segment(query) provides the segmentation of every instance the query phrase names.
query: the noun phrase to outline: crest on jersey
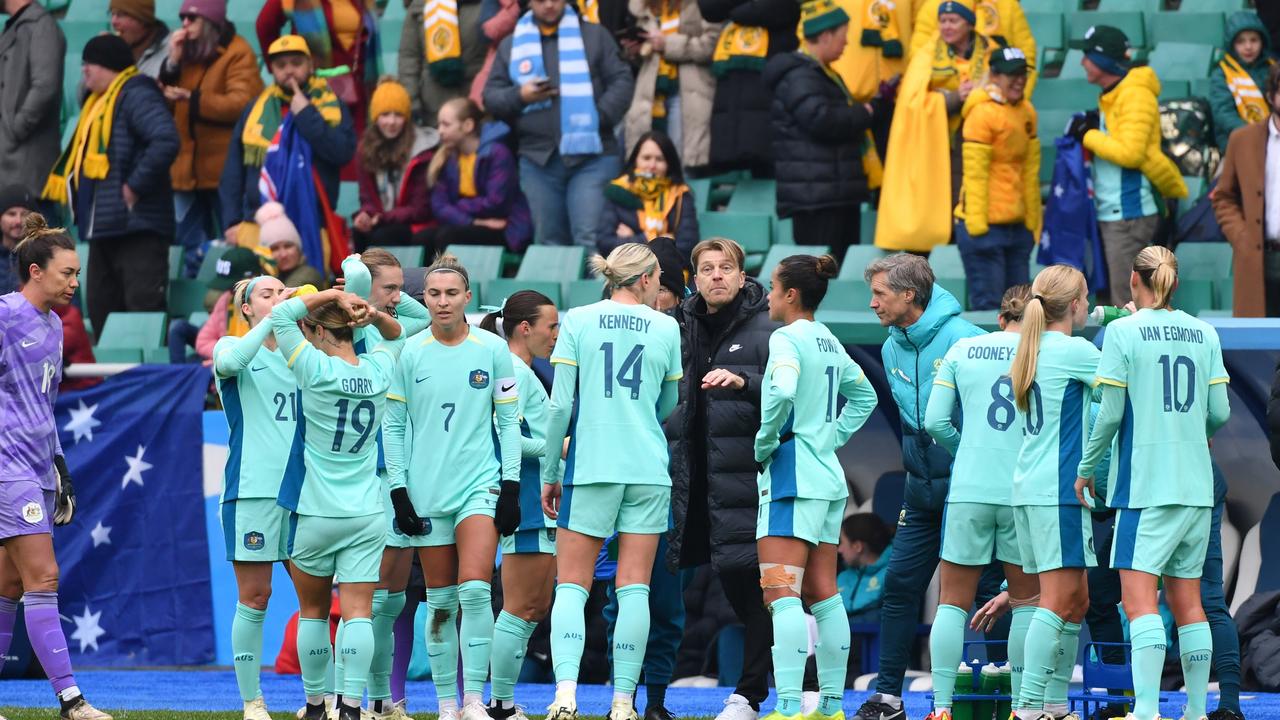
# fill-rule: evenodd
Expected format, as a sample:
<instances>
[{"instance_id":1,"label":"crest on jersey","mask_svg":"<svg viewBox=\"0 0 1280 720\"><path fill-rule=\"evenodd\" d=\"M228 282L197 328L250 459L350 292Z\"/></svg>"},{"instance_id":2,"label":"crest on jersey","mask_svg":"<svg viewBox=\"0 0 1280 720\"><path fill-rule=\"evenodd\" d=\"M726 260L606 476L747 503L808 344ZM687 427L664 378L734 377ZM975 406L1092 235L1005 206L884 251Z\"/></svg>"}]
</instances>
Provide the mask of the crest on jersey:
<instances>
[{"instance_id":1,"label":"crest on jersey","mask_svg":"<svg viewBox=\"0 0 1280 720\"><path fill-rule=\"evenodd\" d=\"M469 372L469 382L470 386L476 389L483 389L489 386L490 376L487 371L480 369L476 369Z\"/></svg>"},{"instance_id":2,"label":"crest on jersey","mask_svg":"<svg viewBox=\"0 0 1280 720\"><path fill-rule=\"evenodd\" d=\"M261 551L265 546L265 537L263 533L252 531L245 534L243 538L244 547L248 550L253 551Z\"/></svg>"},{"instance_id":3,"label":"crest on jersey","mask_svg":"<svg viewBox=\"0 0 1280 720\"><path fill-rule=\"evenodd\" d=\"M33 501L26 504L22 509L21 513L24 520L28 523L34 525L43 521L44 517L44 508L38 503Z\"/></svg>"}]
</instances>

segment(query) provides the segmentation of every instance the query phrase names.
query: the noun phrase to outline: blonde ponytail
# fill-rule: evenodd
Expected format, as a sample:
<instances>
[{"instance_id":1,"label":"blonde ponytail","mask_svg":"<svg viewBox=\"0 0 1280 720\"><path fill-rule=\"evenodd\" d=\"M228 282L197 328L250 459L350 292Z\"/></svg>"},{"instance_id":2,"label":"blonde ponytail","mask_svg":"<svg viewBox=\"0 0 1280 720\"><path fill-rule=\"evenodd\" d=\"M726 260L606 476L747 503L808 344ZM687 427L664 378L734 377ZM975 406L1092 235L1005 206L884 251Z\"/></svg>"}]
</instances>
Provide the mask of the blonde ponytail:
<instances>
[{"instance_id":1,"label":"blonde ponytail","mask_svg":"<svg viewBox=\"0 0 1280 720\"><path fill-rule=\"evenodd\" d=\"M1072 301L1077 299L1085 285L1084 275L1078 270L1067 265L1055 265L1041 270L1031 287L1032 296L1023 309L1020 330L1020 344L1010 371L1016 407L1023 412L1028 411L1031 388L1036 376L1041 339L1049 324L1060 320L1068 315Z\"/></svg>"},{"instance_id":2,"label":"blonde ponytail","mask_svg":"<svg viewBox=\"0 0 1280 720\"><path fill-rule=\"evenodd\" d=\"M594 274L604 277L612 290L632 286L643 276L650 275L658 265L657 257L646 243L633 243L621 244L613 250L607 258L597 255L593 256L590 261L591 268Z\"/></svg>"},{"instance_id":3,"label":"blonde ponytail","mask_svg":"<svg viewBox=\"0 0 1280 720\"><path fill-rule=\"evenodd\" d=\"M1159 246L1147 246L1134 258L1133 271L1137 273L1141 282L1155 294L1155 309L1167 309L1178 280L1178 266L1176 256L1167 248Z\"/></svg>"}]
</instances>

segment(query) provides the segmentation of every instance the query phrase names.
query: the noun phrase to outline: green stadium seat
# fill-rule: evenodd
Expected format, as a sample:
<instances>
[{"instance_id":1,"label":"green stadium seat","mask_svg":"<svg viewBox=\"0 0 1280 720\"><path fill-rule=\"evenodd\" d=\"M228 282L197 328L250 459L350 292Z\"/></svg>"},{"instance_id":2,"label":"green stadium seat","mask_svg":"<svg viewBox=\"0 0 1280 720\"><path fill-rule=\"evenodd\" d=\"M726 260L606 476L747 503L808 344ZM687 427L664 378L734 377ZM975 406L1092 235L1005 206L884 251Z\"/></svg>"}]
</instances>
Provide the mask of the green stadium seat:
<instances>
[{"instance_id":1,"label":"green stadium seat","mask_svg":"<svg viewBox=\"0 0 1280 720\"><path fill-rule=\"evenodd\" d=\"M1194 79L1190 81L1189 96L1206 99L1209 97L1210 87L1212 83L1211 78L1202 78L1198 79Z\"/></svg>"},{"instance_id":2,"label":"green stadium seat","mask_svg":"<svg viewBox=\"0 0 1280 720\"><path fill-rule=\"evenodd\" d=\"M828 310L853 311L867 311L871 298L871 291L869 285L860 278L855 280L838 279L830 282L826 296L821 304L822 308Z\"/></svg>"},{"instance_id":3,"label":"green stadium seat","mask_svg":"<svg viewBox=\"0 0 1280 720\"><path fill-rule=\"evenodd\" d=\"M340 185L338 198L334 210L337 215L348 221L360 210L360 204L358 183L353 181L342 181Z\"/></svg>"},{"instance_id":4,"label":"green stadium seat","mask_svg":"<svg viewBox=\"0 0 1280 720\"><path fill-rule=\"evenodd\" d=\"M1118 12L1092 11L1090 12L1077 12L1066 15L1069 40L1082 40L1089 28L1098 25L1107 25L1118 28L1124 32L1128 39L1131 47L1138 48L1147 47L1144 17L1142 12Z\"/></svg>"},{"instance_id":5,"label":"green stadium seat","mask_svg":"<svg viewBox=\"0 0 1280 720\"><path fill-rule=\"evenodd\" d=\"M217 263L224 251L230 248L220 247L215 247L205 254L200 268L197 273L197 279L206 283L212 281L216 275L216 269Z\"/></svg>"},{"instance_id":6,"label":"green stadium seat","mask_svg":"<svg viewBox=\"0 0 1280 720\"><path fill-rule=\"evenodd\" d=\"M1206 44L1178 43L1169 42L1160 44L1152 50L1148 57L1148 64L1155 70L1161 81L1174 80L1189 80L1207 77L1214 53L1214 46Z\"/></svg>"},{"instance_id":7,"label":"green stadium seat","mask_svg":"<svg viewBox=\"0 0 1280 720\"><path fill-rule=\"evenodd\" d=\"M171 279L179 277L182 273L184 248L179 245L172 245L169 249L169 272L168 277Z\"/></svg>"},{"instance_id":8,"label":"green stadium seat","mask_svg":"<svg viewBox=\"0 0 1280 720\"><path fill-rule=\"evenodd\" d=\"M170 352L168 348L147 348L142 351L143 358L142 362L146 364L160 364L165 365L170 364Z\"/></svg>"},{"instance_id":9,"label":"green stadium seat","mask_svg":"<svg viewBox=\"0 0 1280 720\"><path fill-rule=\"evenodd\" d=\"M965 272L958 246L954 244L947 244L934 247L928 259L936 277L965 277Z\"/></svg>"},{"instance_id":10,"label":"green stadium seat","mask_svg":"<svg viewBox=\"0 0 1280 720\"><path fill-rule=\"evenodd\" d=\"M99 347L94 349L94 356L97 363L139 363L143 362L143 350L140 348L103 348ZM167 353L167 349L163 350Z\"/></svg>"},{"instance_id":11,"label":"green stadium seat","mask_svg":"<svg viewBox=\"0 0 1280 720\"><path fill-rule=\"evenodd\" d=\"M772 212L776 205L776 182L771 179L764 179L746 178L737 183L729 200L727 209L732 212Z\"/></svg>"},{"instance_id":12,"label":"green stadium seat","mask_svg":"<svg viewBox=\"0 0 1280 720\"><path fill-rule=\"evenodd\" d=\"M886 251L871 244L872 238L863 236L863 244L850 246L842 260L838 281L862 281L864 270L871 262L887 255Z\"/></svg>"},{"instance_id":13,"label":"green stadium seat","mask_svg":"<svg viewBox=\"0 0 1280 720\"><path fill-rule=\"evenodd\" d=\"M421 246L387 246L381 248L396 257L402 268L423 267L424 263L425 248Z\"/></svg>"},{"instance_id":14,"label":"green stadium seat","mask_svg":"<svg viewBox=\"0 0 1280 720\"><path fill-rule=\"evenodd\" d=\"M237 32L247 39L251 35L257 35L253 30L253 26L260 11L262 3L251 0L230 0L227 5L227 16L229 20L237 25Z\"/></svg>"},{"instance_id":15,"label":"green stadium seat","mask_svg":"<svg viewBox=\"0 0 1280 720\"><path fill-rule=\"evenodd\" d=\"M1154 46L1167 42L1183 42L1218 45L1224 36L1225 23L1224 15L1220 12L1200 12L1180 11L1147 14L1146 18L1148 25L1148 36Z\"/></svg>"},{"instance_id":16,"label":"green stadium seat","mask_svg":"<svg viewBox=\"0 0 1280 720\"><path fill-rule=\"evenodd\" d=\"M383 3L382 14L382 19L389 19L387 18L398 19L402 24L406 16L406 12L405 3L401 0L387 0Z\"/></svg>"},{"instance_id":17,"label":"green stadium seat","mask_svg":"<svg viewBox=\"0 0 1280 720\"><path fill-rule=\"evenodd\" d=\"M1214 281L1207 279L1179 278L1178 288L1174 294L1171 303L1174 307L1194 316L1198 315L1201 311L1215 309L1214 292Z\"/></svg>"},{"instance_id":18,"label":"green stadium seat","mask_svg":"<svg viewBox=\"0 0 1280 720\"><path fill-rule=\"evenodd\" d=\"M207 321L209 317L209 313L205 311L201 311L197 312L192 312L187 319L189 323L197 327L202 327Z\"/></svg>"},{"instance_id":19,"label":"green stadium seat","mask_svg":"<svg viewBox=\"0 0 1280 720\"><path fill-rule=\"evenodd\" d=\"M570 281L565 292L566 308L572 308L587 305L601 300L603 291L603 282L597 278Z\"/></svg>"},{"instance_id":20,"label":"green stadium seat","mask_svg":"<svg viewBox=\"0 0 1280 720\"><path fill-rule=\"evenodd\" d=\"M476 283L498 278L501 274L503 248L499 246L469 245L451 245L446 248L446 252L455 256L467 270L472 283Z\"/></svg>"},{"instance_id":21,"label":"green stadium seat","mask_svg":"<svg viewBox=\"0 0 1280 720\"><path fill-rule=\"evenodd\" d=\"M1164 9L1165 0L1100 0L1096 10L1107 12L1130 11L1149 13L1159 12Z\"/></svg>"},{"instance_id":22,"label":"green stadium seat","mask_svg":"<svg viewBox=\"0 0 1280 720\"><path fill-rule=\"evenodd\" d=\"M387 75L396 76L398 73L398 53L396 49L399 43L399 37L397 34L394 38L395 46L388 50L386 45L383 46L383 51L380 56L380 76Z\"/></svg>"},{"instance_id":23,"label":"green stadium seat","mask_svg":"<svg viewBox=\"0 0 1280 720\"><path fill-rule=\"evenodd\" d=\"M1042 134L1040 138L1041 142L1041 160L1039 172L1039 181L1041 185L1047 185L1052 182L1052 178L1056 159L1056 145L1051 138L1047 138Z\"/></svg>"},{"instance_id":24,"label":"green stadium seat","mask_svg":"<svg viewBox=\"0 0 1280 720\"><path fill-rule=\"evenodd\" d=\"M1222 309L1231 309L1233 296L1233 257L1231 245L1224 242L1192 242L1179 244L1175 252L1178 261L1180 285L1190 280L1205 281L1212 283L1211 303L1205 308ZM1175 294L1175 298L1182 294L1180 290Z\"/></svg>"},{"instance_id":25,"label":"green stadium seat","mask_svg":"<svg viewBox=\"0 0 1280 720\"><path fill-rule=\"evenodd\" d=\"M1040 53L1038 64L1041 69L1048 66L1059 64L1062 60L1063 51L1066 47L1066 43L1062 16L1061 12L1036 13L1026 12L1027 21Z\"/></svg>"},{"instance_id":26,"label":"green stadium seat","mask_svg":"<svg viewBox=\"0 0 1280 720\"><path fill-rule=\"evenodd\" d=\"M1197 12L1215 12L1230 13L1241 10L1250 9L1248 0L1182 0L1182 6L1184 9L1194 6ZM1259 0L1262 2L1267 2L1270 0Z\"/></svg>"},{"instance_id":27,"label":"green stadium seat","mask_svg":"<svg viewBox=\"0 0 1280 720\"><path fill-rule=\"evenodd\" d=\"M1058 137L1062 136L1073 115L1092 107L1096 107L1096 102L1094 106L1079 107L1072 109L1048 109L1038 113L1038 135L1042 143L1051 142Z\"/></svg>"},{"instance_id":28,"label":"green stadium seat","mask_svg":"<svg viewBox=\"0 0 1280 720\"><path fill-rule=\"evenodd\" d=\"M77 291L80 308L87 321L88 313L88 308L87 301L89 288L87 280L88 276L87 270L89 261L90 251L90 244L83 242L76 243L76 253L81 265L80 285Z\"/></svg>"},{"instance_id":29,"label":"green stadium seat","mask_svg":"<svg viewBox=\"0 0 1280 720\"><path fill-rule=\"evenodd\" d=\"M553 300L557 306L561 307L561 282L556 280L528 280L504 278L487 280L481 284L481 302L485 305L499 307L504 303L507 297L521 290L534 290L542 293Z\"/></svg>"},{"instance_id":30,"label":"green stadium seat","mask_svg":"<svg viewBox=\"0 0 1280 720\"><path fill-rule=\"evenodd\" d=\"M104 348L140 348L162 347L164 343L166 324L166 315L162 312L114 312L109 314L99 337L98 346Z\"/></svg>"},{"instance_id":31,"label":"green stadium seat","mask_svg":"<svg viewBox=\"0 0 1280 720\"><path fill-rule=\"evenodd\" d=\"M1197 177L1184 176L1183 179L1188 187L1188 197L1184 198L1178 200L1178 212L1179 216L1187 212L1200 200L1204 193L1205 189L1205 182L1203 178Z\"/></svg>"},{"instance_id":32,"label":"green stadium seat","mask_svg":"<svg viewBox=\"0 0 1280 720\"><path fill-rule=\"evenodd\" d=\"M1085 80L1085 73L1081 61L1083 58L1083 52L1077 49L1071 49L1066 53L1058 79L1061 80Z\"/></svg>"},{"instance_id":33,"label":"green stadium seat","mask_svg":"<svg viewBox=\"0 0 1280 720\"><path fill-rule=\"evenodd\" d=\"M723 237L734 240L740 244L748 254L760 254L767 251L771 243L772 215L763 213L717 212L709 212L699 216L699 225L702 238Z\"/></svg>"},{"instance_id":34,"label":"green stadium seat","mask_svg":"<svg viewBox=\"0 0 1280 720\"><path fill-rule=\"evenodd\" d=\"M1190 95L1190 83L1185 80L1166 80L1161 77L1161 90L1159 98L1162 101L1185 98Z\"/></svg>"},{"instance_id":35,"label":"green stadium seat","mask_svg":"<svg viewBox=\"0 0 1280 720\"><path fill-rule=\"evenodd\" d=\"M74 0L65 17L59 24L64 25L70 21L96 21L104 24L109 16L109 0Z\"/></svg>"},{"instance_id":36,"label":"green stadium seat","mask_svg":"<svg viewBox=\"0 0 1280 720\"><path fill-rule=\"evenodd\" d=\"M700 214L709 210L710 206L709 201L712 188L712 182L710 178L697 178L687 180L687 184L692 192L697 210Z\"/></svg>"},{"instance_id":37,"label":"green stadium seat","mask_svg":"<svg viewBox=\"0 0 1280 720\"><path fill-rule=\"evenodd\" d=\"M1097 107L1100 92L1098 87L1082 79L1073 80L1069 79L1047 78L1037 83L1034 101L1035 108L1043 116L1046 110L1066 110L1077 111ZM1042 120L1041 127L1045 126Z\"/></svg>"},{"instance_id":38,"label":"green stadium seat","mask_svg":"<svg viewBox=\"0 0 1280 720\"><path fill-rule=\"evenodd\" d=\"M830 247L825 245L786 245L776 244L771 246L761 267L756 276L764 281L771 277L773 271L780 261L789 256L798 254L817 255L830 253Z\"/></svg>"},{"instance_id":39,"label":"green stadium seat","mask_svg":"<svg viewBox=\"0 0 1280 720\"><path fill-rule=\"evenodd\" d=\"M1025 13L1061 13L1065 11L1071 11L1078 10L1081 5L1081 0L1022 0L1021 4Z\"/></svg>"},{"instance_id":40,"label":"green stadium seat","mask_svg":"<svg viewBox=\"0 0 1280 720\"><path fill-rule=\"evenodd\" d=\"M167 294L168 298L167 302L168 314L172 317L182 317L204 309L204 299L208 289L206 284L202 281L183 278L170 278L168 285Z\"/></svg>"},{"instance_id":41,"label":"green stadium seat","mask_svg":"<svg viewBox=\"0 0 1280 720\"><path fill-rule=\"evenodd\" d=\"M585 265L586 249L582 246L531 245L526 251L515 278L521 281L547 281L558 283L581 279Z\"/></svg>"},{"instance_id":42,"label":"green stadium seat","mask_svg":"<svg viewBox=\"0 0 1280 720\"><path fill-rule=\"evenodd\" d=\"M864 203L860 205L860 236L863 244L873 244L875 239L877 209L868 203Z\"/></svg>"},{"instance_id":43,"label":"green stadium seat","mask_svg":"<svg viewBox=\"0 0 1280 720\"><path fill-rule=\"evenodd\" d=\"M773 220L773 233L774 242L782 244L795 244L794 229L794 224L792 218L779 218L775 216Z\"/></svg>"}]
</instances>

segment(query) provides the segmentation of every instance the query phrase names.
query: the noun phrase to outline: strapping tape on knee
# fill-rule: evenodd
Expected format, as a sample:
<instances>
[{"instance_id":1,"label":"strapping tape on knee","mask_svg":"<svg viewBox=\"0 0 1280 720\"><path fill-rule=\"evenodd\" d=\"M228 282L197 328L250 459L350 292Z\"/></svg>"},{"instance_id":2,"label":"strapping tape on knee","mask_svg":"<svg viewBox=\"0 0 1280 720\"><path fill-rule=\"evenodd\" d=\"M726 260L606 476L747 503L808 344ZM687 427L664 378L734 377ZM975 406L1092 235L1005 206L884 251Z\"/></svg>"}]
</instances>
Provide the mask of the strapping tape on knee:
<instances>
[{"instance_id":1,"label":"strapping tape on knee","mask_svg":"<svg viewBox=\"0 0 1280 720\"><path fill-rule=\"evenodd\" d=\"M772 563L759 563L761 577L760 585L763 590L789 588L796 594L800 594L803 580L804 568L802 567Z\"/></svg>"},{"instance_id":2,"label":"strapping tape on knee","mask_svg":"<svg viewBox=\"0 0 1280 720\"><path fill-rule=\"evenodd\" d=\"M1037 606L1041 595L1038 593L1030 598L1015 598L1011 596L1009 601L1011 609L1015 609L1028 606Z\"/></svg>"}]
</instances>

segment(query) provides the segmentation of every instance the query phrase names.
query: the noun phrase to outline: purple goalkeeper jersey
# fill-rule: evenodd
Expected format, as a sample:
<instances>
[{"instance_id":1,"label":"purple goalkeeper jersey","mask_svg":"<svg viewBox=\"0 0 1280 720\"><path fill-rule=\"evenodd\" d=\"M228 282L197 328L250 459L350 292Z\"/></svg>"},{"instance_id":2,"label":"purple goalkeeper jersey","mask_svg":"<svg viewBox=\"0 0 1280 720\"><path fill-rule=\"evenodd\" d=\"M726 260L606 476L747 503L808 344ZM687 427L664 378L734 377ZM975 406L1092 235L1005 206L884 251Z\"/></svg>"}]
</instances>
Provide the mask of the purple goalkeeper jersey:
<instances>
[{"instance_id":1,"label":"purple goalkeeper jersey","mask_svg":"<svg viewBox=\"0 0 1280 720\"><path fill-rule=\"evenodd\" d=\"M19 292L0 296L0 443L0 482L35 481L46 491L56 490L56 472L53 465L54 456L61 453L54 416L54 405L62 370L62 326L60 318L53 312L42 313Z\"/></svg>"}]
</instances>

